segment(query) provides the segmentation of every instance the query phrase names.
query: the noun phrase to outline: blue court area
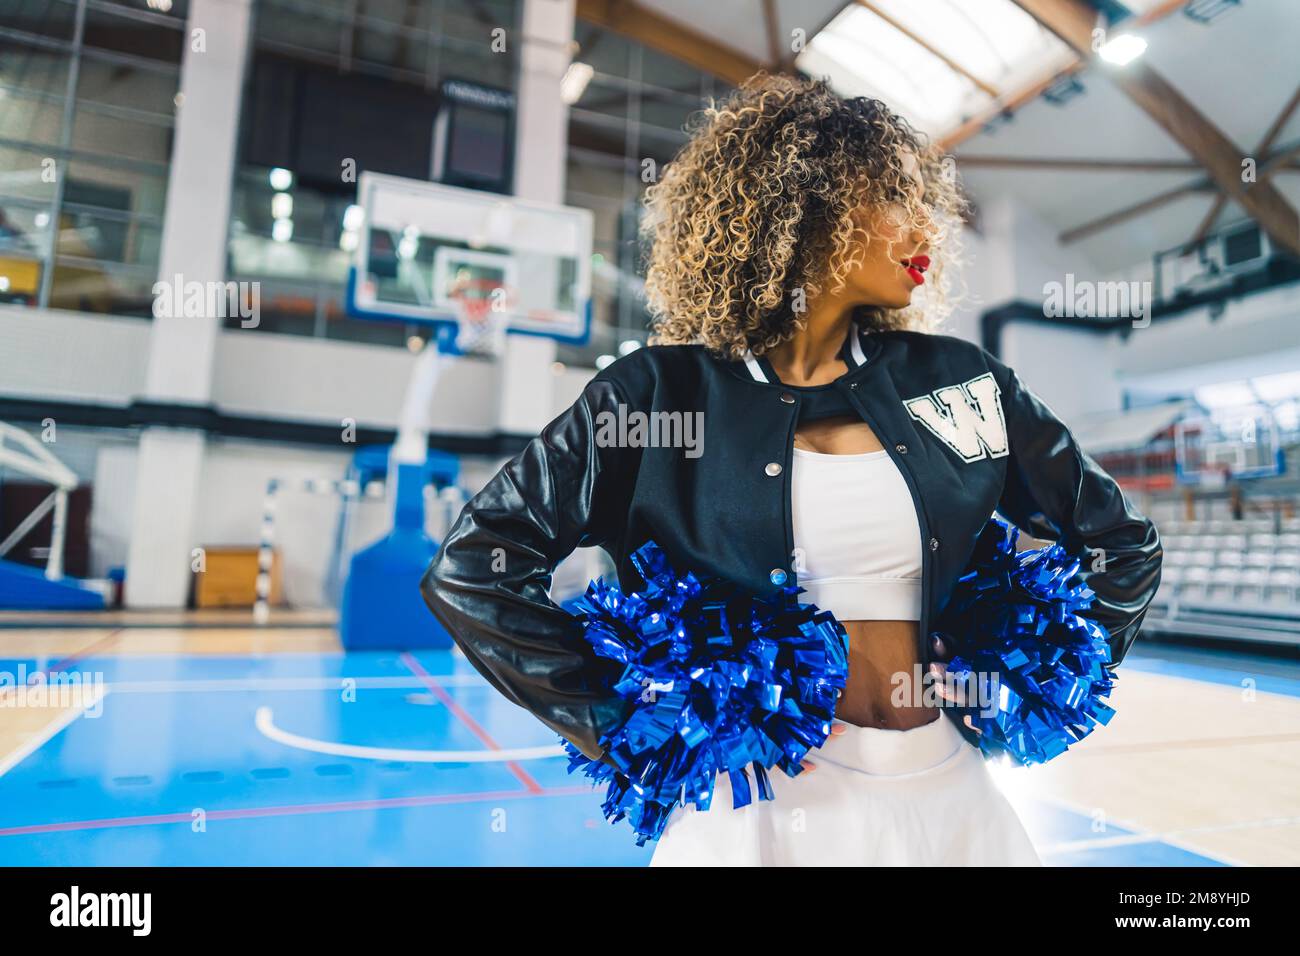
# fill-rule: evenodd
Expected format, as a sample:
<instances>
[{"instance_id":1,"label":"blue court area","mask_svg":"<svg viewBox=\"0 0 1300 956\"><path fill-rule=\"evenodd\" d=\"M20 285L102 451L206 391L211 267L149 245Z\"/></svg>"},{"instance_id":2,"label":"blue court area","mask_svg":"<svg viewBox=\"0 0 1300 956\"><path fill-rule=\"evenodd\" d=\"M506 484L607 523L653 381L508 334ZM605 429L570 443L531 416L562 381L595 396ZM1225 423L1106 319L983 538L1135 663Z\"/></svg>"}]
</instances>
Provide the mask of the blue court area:
<instances>
[{"instance_id":1,"label":"blue court area","mask_svg":"<svg viewBox=\"0 0 1300 956\"><path fill-rule=\"evenodd\" d=\"M600 795L566 772L567 760L535 753L557 741L540 723L502 699L462 660L447 652L260 655L256 656L107 656L80 659L62 671L103 677L107 690L100 706L72 718L0 777L0 865L646 865L651 850L636 847L625 824L610 827L600 815ZM1216 861L1111 825L1099 834L1080 813L1037 803L1025 809L1026 822L1049 865L1216 865ZM9 672L36 661L4 661ZM441 750L438 763L416 758Z\"/></svg>"}]
</instances>

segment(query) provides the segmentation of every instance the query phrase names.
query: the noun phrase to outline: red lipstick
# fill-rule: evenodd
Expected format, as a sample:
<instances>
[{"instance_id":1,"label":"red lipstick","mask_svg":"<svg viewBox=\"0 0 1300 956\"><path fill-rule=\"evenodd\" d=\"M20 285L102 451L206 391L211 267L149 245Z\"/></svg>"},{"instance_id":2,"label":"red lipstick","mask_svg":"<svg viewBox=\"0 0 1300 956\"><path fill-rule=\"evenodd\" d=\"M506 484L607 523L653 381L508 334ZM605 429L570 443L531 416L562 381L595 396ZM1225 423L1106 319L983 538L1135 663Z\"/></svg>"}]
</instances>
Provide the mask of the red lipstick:
<instances>
[{"instance_id":1,"label":"red lipstick","mask_svg":"<svg viewBox=\"0 0 1300 956\"><path fill-rule=\"evenodd\" d=\"M919 255L901 261L901 263L908 274L913 280L915 284L919 285L924 284L924 274L930 265L930 257L923 255Z\"/></svg>"}]
</instances>

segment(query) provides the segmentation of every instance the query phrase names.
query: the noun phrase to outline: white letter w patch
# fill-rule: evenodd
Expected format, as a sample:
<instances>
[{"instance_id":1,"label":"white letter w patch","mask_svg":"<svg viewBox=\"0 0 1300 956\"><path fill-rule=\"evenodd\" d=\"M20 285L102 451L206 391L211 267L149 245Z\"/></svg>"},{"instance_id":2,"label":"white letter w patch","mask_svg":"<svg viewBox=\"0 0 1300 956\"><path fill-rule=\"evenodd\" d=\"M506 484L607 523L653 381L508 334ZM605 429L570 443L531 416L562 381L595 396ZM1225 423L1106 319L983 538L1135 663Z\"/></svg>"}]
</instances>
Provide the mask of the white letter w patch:
<instances>
[{"instance_id":1,"label":"white letter w patch","mask_svg":"<svg viewBox=\"0 0 1300 956\"><path fill-rule=\"evenodd\" d=\"M904 404L910 415L948 445L967 463L987 458L1005 457L1009 451L1008 437L1000 399L1000 390L990 372L958 385L946 386L926 395L904 400Z\"/></svg>"}]
</instances>

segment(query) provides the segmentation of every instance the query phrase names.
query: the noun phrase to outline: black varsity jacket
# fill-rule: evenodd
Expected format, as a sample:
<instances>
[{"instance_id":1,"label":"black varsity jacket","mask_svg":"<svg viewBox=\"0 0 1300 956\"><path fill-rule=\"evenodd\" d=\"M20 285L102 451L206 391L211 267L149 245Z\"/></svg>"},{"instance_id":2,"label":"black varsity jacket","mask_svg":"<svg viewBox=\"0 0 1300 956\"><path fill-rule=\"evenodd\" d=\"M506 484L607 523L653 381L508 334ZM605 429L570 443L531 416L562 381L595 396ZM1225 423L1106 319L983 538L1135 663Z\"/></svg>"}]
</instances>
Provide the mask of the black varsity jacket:
<instances>
[{"instance_id":1,"label":"black varsity jacket","mask_svg":"<svg viewBox=\"0 0 1300 956\"><path fill-rule=\"evenodd\" d=\"M421 582L424 598L436 617L487 681L596 760L603 756L600 737L626 718L625 704L607 690L618 675L581 640L579 619L554 604L548 594L553 568L578 546L601 546L612 556L624 591L644 585L628 556L648 539L657 542L677 571L724 576L759 594L799 582L792 530L790 481L793 439L801 404L816 397L813 390L784 386L764 361L724 361L697 345L644 347L612 363L591 380L575 403L550 423L467 503ZM1162 551L1155 526L1133 508L1112 478L1078 447L1066 426L1003 364L978 346L946 335L854 330L849 371L831 385L872 428L904 475L914 500L923 540L923 599L916 654L923 665L932 659L930 628L968 564L977 535L994 511L1036 537L1057 541L1082 559L1081 574L1096 596L1090 615L1110 631L1114 664L1129 649L1159 582ZM975 739L949 708L945 710L969 741Z\"/></svg>"}]
</instances>

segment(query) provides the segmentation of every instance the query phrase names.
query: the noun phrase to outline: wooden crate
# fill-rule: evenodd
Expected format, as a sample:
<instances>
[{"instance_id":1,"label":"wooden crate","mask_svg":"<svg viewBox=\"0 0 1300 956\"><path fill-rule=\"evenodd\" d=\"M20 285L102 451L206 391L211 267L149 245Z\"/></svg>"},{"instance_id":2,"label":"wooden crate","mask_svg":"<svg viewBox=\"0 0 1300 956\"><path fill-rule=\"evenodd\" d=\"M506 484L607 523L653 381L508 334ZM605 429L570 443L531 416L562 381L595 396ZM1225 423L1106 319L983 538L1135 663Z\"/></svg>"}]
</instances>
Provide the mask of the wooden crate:
<instances>
[{"instance_id":1,"label":"wooden crate","mask_svg":"<svg viewBox=\"0 0 1300 956\"><path fill-rule=\"evenodd\" d=\"M258 549L254 547L206 547L205 552L205 570L196 573L195 590L195 607L200 608L237 607L252 607L256 600L256 583L258 572ZM281 571L280 555L277 549L273 554L271 569L271 588L269 600L272 605L282 604Z\"/></svg>"}]
</instances>

